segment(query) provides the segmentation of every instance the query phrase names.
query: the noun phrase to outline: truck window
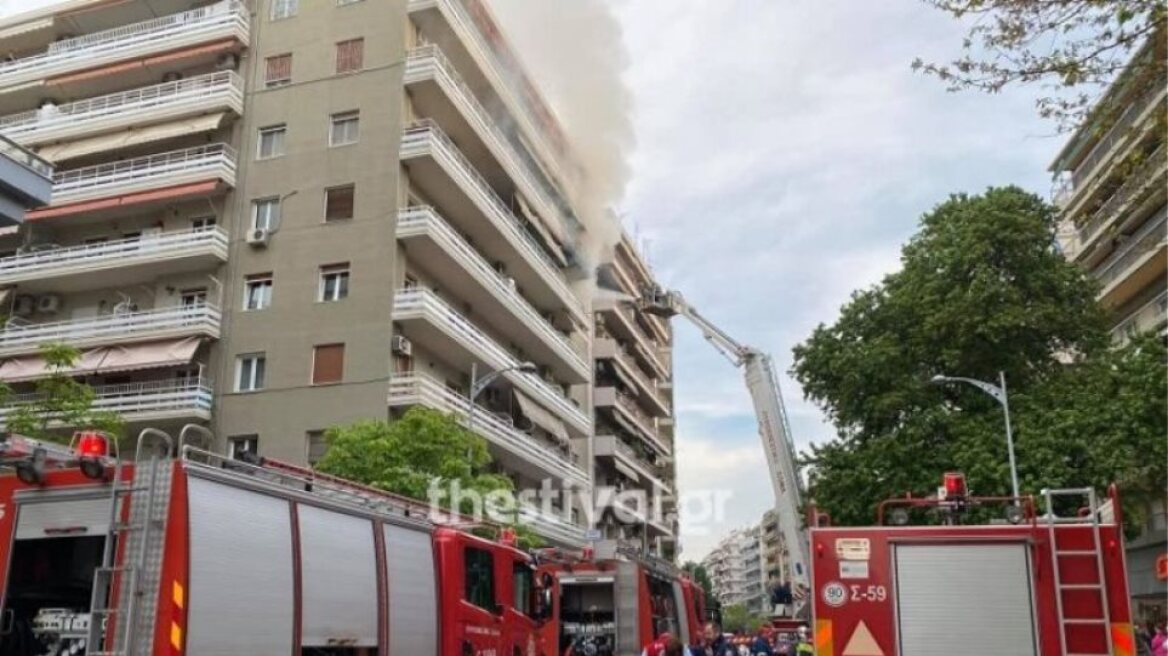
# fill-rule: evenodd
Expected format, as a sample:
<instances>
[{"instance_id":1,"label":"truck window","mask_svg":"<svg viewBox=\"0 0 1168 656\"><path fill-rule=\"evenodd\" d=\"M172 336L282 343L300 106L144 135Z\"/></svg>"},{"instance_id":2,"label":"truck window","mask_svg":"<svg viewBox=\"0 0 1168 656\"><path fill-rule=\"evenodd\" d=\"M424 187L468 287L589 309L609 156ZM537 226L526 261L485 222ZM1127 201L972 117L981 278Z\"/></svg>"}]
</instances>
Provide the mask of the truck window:
<instances>
[{"instance_id":1,"label":"truck window","mask_svg":"<svg viewBox=\"0 0 1168 656\"><path fill-rule=\"evenodd\" d=\"M464 555L465 563L465 600L478 607L494 612L496 603L494 576L494 559L493 554L485 550L471 547L467 547Z\"/></svg>"},{"instance_id":2,"label":"truck window","mask_svg":"<svg viewBox=\"0 0 1168 656\"><path fill-rule=\"evenodd\" d=\"M516 609L527 617L534 617L534 570L524 563L516 562L513 566L513 604Z\"/></svg>"}]
</instances>

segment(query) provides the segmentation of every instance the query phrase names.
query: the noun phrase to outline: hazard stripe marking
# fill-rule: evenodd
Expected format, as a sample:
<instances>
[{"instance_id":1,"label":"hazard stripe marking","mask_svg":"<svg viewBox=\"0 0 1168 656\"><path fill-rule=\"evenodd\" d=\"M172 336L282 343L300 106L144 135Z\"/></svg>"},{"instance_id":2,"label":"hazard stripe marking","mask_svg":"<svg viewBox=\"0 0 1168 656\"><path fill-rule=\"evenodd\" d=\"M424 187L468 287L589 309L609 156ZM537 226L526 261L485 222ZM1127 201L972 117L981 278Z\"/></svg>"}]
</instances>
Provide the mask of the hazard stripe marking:
<instances>
[{"instance_id":1,"label":"hazard stripe marking","mask_svg":"<svg viewBox=\"0 0 1168 656\"><path fill-rule=\"evenodd\" d=\"M865 622L861 620L853 632L842 653L842 656L885 656Z\"/></svg>"},{"instance_id":2,"label":"hazard stripe marking","mask_svg":"<svg viewBox=\"0 0 1168 656\"><path fill-rule=\"evenodd\" d=\"M181 650L182 644L182 629L177 623L172 621L170 633L170 640L172 647L176 650Z\"/></svg>"},{"instance_id":3,"label":"hazard stripe marking","mask_svg":"<svg viewBox=\"0 0 1168 656\"><path fill-rule=\"evenodd\" d=\"M1112 640L1116 656L1135 656L1135 648L1132 629L1132 625L1125 623L1112 623L1111 628Z\"/></svg>"},{"instance_id":4,"label":"hazard stripe marking","mask_svg":"<svg viewBox=\"0 0 1168 656\"><path fill-rule=\"evenodd\" d=\"M174 605L181 609L184 607L184 589L181 583L180 584L177 580L173 582L172 593L172 597Z\"/></svg>"},{"instance_id":5,"label":"hazard stripe marking","mask_svg":"<svg viewBox=\"0 0 1168 656\"><path fill-rule=\"evenodd\" d=\"M829 656L833 654L833 641L832 620L816 620L815 645L817 654L823 654Z\"/></svg>"}]
</instances>

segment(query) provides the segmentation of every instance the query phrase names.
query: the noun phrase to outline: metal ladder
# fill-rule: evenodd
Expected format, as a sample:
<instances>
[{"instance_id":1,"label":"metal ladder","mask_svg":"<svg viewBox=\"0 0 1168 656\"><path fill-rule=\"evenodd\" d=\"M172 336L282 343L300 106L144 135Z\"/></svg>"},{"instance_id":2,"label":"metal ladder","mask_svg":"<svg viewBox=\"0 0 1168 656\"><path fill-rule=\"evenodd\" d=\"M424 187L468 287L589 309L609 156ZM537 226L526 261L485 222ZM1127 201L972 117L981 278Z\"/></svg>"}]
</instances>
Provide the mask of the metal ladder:
<instances>
[{"instance_id":1,"label":"metal ladder","mask_svg":"<svg viewBox=\"0 0 1168 656\"><path fill-rule=\"evenodd\" d=\"M139 626L153 626L138 619L152 617L156 610L172 478L173 442L168 434L148 427L139 434L134 461L134 474L130 481L122 481L123 461L118 458L110 492L111 499L110 520L101 566L95 572L91 601L91 621L87 641L89 656L148 656L152 647L152 628L141 634ZM122 550L119 564L118 549Z\"/></svg>"},{"instance_id":2,"label":"metal ladder","mask_svg":"<svg viewBox=\"0 0 1168 656\"><path fill-rule=\"evenodd\" d=\"M1053 566L1060 652L1064 656L1107 656L1113 653L1107 582L1103 559L1100 510L1095 490L1091 488L1070 488L1066 489L1043 489L1041 493L1044 499L1045 513L1042 519L1046 522L1053 556ZM1092 590L1100 596L1101 617L1067 618L1064 610L1063 593L1076 590ZM1084 625L1097 627L1105 637L1107 651L1097 652L1069 651L1067 631L1068 627ZM1093 583L1063 583L1059 565L1065 559L1083 559L1091 557L1095 567L1095 578ZM1087 527L1090 535L1090 549L1059 549L1056 527L1068 525ZM1069 498L1087 501L1087 515L1074 517L1059 517L1055 512L1055 498Z\"/></svg>"}]
</instances>

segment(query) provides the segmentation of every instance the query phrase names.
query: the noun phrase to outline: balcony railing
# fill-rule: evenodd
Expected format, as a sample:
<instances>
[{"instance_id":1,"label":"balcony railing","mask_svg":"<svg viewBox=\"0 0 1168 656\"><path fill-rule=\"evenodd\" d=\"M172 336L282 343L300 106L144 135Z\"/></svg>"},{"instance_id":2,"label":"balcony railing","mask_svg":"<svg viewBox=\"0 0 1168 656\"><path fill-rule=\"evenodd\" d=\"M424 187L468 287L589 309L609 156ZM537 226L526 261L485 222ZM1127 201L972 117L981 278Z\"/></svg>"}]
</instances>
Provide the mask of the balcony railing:
<instances>
[{"instance_id":1,"label":"balcony railing","mask_svg":"<svg viewBox=\"0 0 1168 656\"><path fill-rule=\"evenodd\" d=\"M1072 185L1075 193L1079 192L1096 173L1101 164L1108 160L1115 150L1116 146L1132 136L1133 126L1137 119L1147 111L1154 101L1158 100L1164 93L1163 85L1151 84L1145 93L1131 103L1108 130L1102 139L1093 146L1090 152L1074 170L1072 174Z\"/></svg>"},{"instance_id":2,"label":"balcony railing","mask_svg":"<svg viewBox=\"0 0 1168 656\"><path fill-rule=\"evenodd\" d=\"M532 375L513 371L521 362L496 343L472 322L454 310L434 293L423 289L406 289L398 291L395 297L394 320L421 318L433 324L461 343L485 364L495 370L513 369L504 375L516 386L531 395L585 435L591 431L592 420L569 400L541 379Z\"/></svg>"},{"instance_id":3,"label":"balcony railing","mask_svg":"<svg viewBox=\"0 0 1168 656\"><path fill-rule=\"evenodd\" d=\"M142 261L184 257L208 253L226 261L228 249L228 235L222 228L208 229L150 235L93 244L35 250L0 259L0 285L30 279L36 279L71 273L78 273L97 269L130 266Z\"/></svg>"},{"instance_id":4,"label":"balcony railing","mask_svg":"<svg viewBox=\"0 0 1168 656\"><path fill-rule=\"evenodd\" d=\"M11 319L0 333L0 354L8 355L17 352L34 350L41 344L58 342L92 344L108 341L117 341L183 334L201 334L217 338L219 334L221 314L216 307L203 304L167 308L121 314L113 314L92 318L46 323L22 325Z\"/></svg>"},{"instance_id":5,"label":"balcony railing","mask_svg":"<svg viewBox=\"0 0 1168 656\"><path fill-rule=\"evenodd\" d=\"M446 170L463 188L497 229L501 231L515 247L542 276L548 285L553 288L564 303L577 314L582 316L580 305L560 275L558 267L520 222L472 164L435 122L427 119L408 125L402 137L401 154L402 159L428 154L440 161Z\"/></svg>"},{"instance_id":6,"label":"balcony railing","mask_svg":"<svg viewBox=\"0 0 1168 656\"><path fill-rule=\"evenodd\" d=\"M197 111L210 105L242 111L243 93L243 79L234 71L220 71L191 78L144 87L55 106L50 105L43 108L0 117L0 132L21 143L34 143L61 138L92 130L95 125L105 121L127 126L136 125L144 116L156 121L160 115L172 114L188 108Z\"/></svg>"},{"instance_id":7,"label":"balcony railing","mask_svg":"<svg viewBox=\"0 0 1168 656\"><path fill-rule=\"evenodd\" d=\"M544 537L566 545L581 547L585 545L585 535L583 529L557 516L542 513L539 509L525 505L518 510L518 518L520 522L530 525L535 531Z\"/></svg>"},{"instance_id":8,"label":"balcony railing","mask_svg":"<svg viewBox=\"0 0 1168 656\"><path fill-rule=\"evenodd\" d=\"M612 439L614 451L620 456L623 456L628 463L642 470L642 474L647 474L660 488L668 489L668 487L661 478L662 474L659 467L654 464L643 455L639 454L635 449L617 437L613 436Z\"/></svg>"},{"instance_id":9,"label":"balcony railing","mask_svg":"<svg viewBox=\"0 0 1168 656\"><path fill-rule=\"evenodd\" d=\"M45 178L52 178L53 172L53 165L23 147L10 137L0 127L0 155L5 156Z\"/></svg>"},{"instance_id":10,"label":"balcony railing","mask_svg":"<svg viewBox=\"0 0 1168 656\"><path fill-rule=\"evenodd\" d=\"M544 211L546 220L560 220L559 208L528 167L516 154L513 147L494 119L481 104L439 47L431 44L412 49L408 56L405 75L407 83L432 77L466 110L464 116L503 165L512 179L516 181L532 202L539 204Z\"/></svg>"},{"instance_id":11,"label":"balcony railing","mask_svg":"<svg viewBox=\"0 0 1168 656\"><path fill-rule=\"evenodd\" d=\"M1121 345L1128 343L1135 336L1155 330L1163 330L1168 320L1168 291L1164 291L1132 313L1113 329L1112 334L1116 341Z\"/></svg>"},{"instance_id":12,"label":"balcony railing","mask_svg":"<svg viewBox=\"0 0 1168 656\"><path fill-rule=\"evenodd\" d=\"M486 409L476 405L473 430L494 445L562 479L587 484L589 476L562 453L541 443L509 423L502 420ZM389 405L396 407L412 405L420 405L443 412L452 413L465 424L470 405L466 397L451 390L441 383L422 374L412 374L405 376L396 376L391 380L389 390Z\"/></svg>"},{"instance_id":13,"label":"balcony railing","mask_svg":"<svg viewBox=\"0 0 1168 656\"><path fill-rule=\"evenodd\" d=\"M211 39L235 36L246 43L248 30L248 13L244 2L237 0L226 0L212 5L52 43L45 52L0 64L0 88L10 87L76 70L87 69L129 58L176 50Z\"/></svg>"},{"instance_id":14,"label":"balcony railing","mask_svg":"<svg viewBox=\"0 0 1168 656\"><path fill-rule=\"evenodd\" d=\"M1166 243L1165 228L1168 223L1168 210L1161 212L1158 218L1150 220L1139 232L1132 236L1124 248L1106 262L1097 275L1101 287L1106 293L1117 281L1126 276L1131 266Z\"/></svg>"},{"instance_id":15,"label":"balcony railing","mask_svg":"<svg viewBox=\"0 0 1168 656\"><path fill-rule=\"evenodd\" d=\"M525 325L542 336L545 342L554 350L572 367L586 377L590 369L584 359L575 349L567 337L552 327L536 309L499 273L430 207L411 207L400 210L397 231L400 238L420 234L428 234L458 261L491 289L517 317Z\"/></svg>"},{"instance_id":16,"label":"balcony railing","mask_svg":"<svg viewBox=\"0 0 1168 656\"><path fill-rule=\"evenodd\" d=\"M1147 188L1148 184L1155 181L1165 166L1168 155L1168 144L1161 144L1119 187L1077 230L1080 248L1086 246L1098 233L1102 227L1116 220L1119 212L1133 196Z\"/></svg>"},{"instance_id":17,"label":"balcony railing","mask_svg":"<svg viewBox=\"0 0 1168 656\"><path fill-rule=\"evenodd\" d=\"M160 415L176 415L208 418L212 408L213 388L211 381L202 377L188 380L168 380L114 385L94 386L95 395L92 410L113 412L129 420L154 417ZM8 404L0 406L0 424L4 424L13 407L37 401L40 397L37 393L12 395Z\"/></svg>"},{"instance_id":18,"label":"balcony railing","mask_svg":"<svg viewBox=\"0 0 1168 656\"><path fill-rule=\"evenodd\" d=\"M622 363L625 367L637 381L644 392L653 399L653 401L664 414L668 414L668 406L660 394L659 390L652 380L648 378L640 367L634 360L633 356L622 345L618 344L616 349L615 356L618 361Z\"/></svg>"},{"instance_id":19,"label":"balcony railing","mask_svg":"<svg viewBox=\"0 0 1168 656\"><path fill-rule=\"evenodd\" d=\"M218 175L234 186L236 152L227 144L217 143L142 157L58 172L54 176L53 203L61 204L166 185Z\"/></svg>"}]
</instances>

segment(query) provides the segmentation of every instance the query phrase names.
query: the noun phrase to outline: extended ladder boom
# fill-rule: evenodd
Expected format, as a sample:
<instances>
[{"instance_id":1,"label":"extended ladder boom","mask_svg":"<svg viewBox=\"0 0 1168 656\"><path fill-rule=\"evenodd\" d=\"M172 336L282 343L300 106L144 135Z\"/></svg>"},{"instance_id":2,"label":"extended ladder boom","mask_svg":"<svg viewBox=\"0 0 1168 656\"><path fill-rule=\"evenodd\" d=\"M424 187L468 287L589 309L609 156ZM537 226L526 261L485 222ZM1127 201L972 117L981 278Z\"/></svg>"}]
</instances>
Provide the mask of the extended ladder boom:
<instances>
[{"instance_id":1,"label":"extended ladder boom","mask_svg":"<svg viewBox=\"0 0 1168 656\"><path fill-rule=\"evenodd\" d=\"M651 287L645 290L641 300L641 308L646 312L666 317L680 315L690 320L715 347L743 370L747 388L751 397L774 491L779 528L788 554L789 582L796 597L795 615L801 610L800 598L806 593L809 583L807 535L800 518L801 486L793 441L778 382L770 356L759 350L739 343L691 307L679 293Z\"/></svg>"}]
</instances>

